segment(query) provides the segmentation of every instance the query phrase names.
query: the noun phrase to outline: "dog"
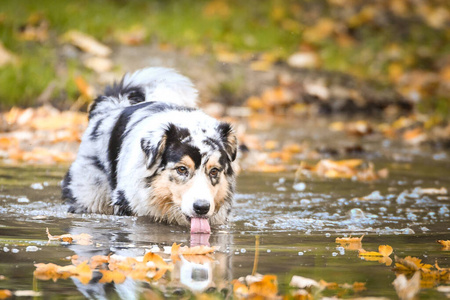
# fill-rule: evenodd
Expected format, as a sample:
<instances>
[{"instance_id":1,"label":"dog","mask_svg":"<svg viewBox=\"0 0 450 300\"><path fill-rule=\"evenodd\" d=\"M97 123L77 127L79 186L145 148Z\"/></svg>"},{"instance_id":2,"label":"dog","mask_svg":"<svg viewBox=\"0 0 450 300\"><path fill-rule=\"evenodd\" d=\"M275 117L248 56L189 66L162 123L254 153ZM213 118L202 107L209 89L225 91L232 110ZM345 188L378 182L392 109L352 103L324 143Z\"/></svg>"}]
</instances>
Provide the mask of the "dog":
<instances>
[{"instance_id":1,"label":"dog","mask_svg":"<svg viewBox=\"0 0 450 300\"><path fill-rule=\"evenodd\" d=\"M158 222L190 226L192 233L210 233L210 225L224 224L231 209L235 190L236 160L238 145L233 127L228 123L219 121L207 115L197 108L197 91L190 80L171 69L163 68L147 68L131 73L127 73L120 82L106 88L104 94L96 98L89 108L88 119L88 126L83 136L76 159L71 165L62 182L62 197L70 206L69 213L94 213L141 216L147 216Z\"/></svg>"}]
</instances>

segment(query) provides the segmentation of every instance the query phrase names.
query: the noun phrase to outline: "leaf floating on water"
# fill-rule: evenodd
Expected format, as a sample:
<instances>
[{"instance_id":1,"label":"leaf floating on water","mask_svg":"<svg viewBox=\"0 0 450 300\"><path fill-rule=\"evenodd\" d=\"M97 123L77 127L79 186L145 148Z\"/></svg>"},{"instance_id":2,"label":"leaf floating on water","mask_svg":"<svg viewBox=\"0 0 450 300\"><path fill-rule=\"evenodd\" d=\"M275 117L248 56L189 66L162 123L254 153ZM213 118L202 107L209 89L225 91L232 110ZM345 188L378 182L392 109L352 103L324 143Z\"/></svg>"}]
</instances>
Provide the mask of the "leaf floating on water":
<instances>
[{"instance_id":1,"label":"leaf floating on water","mask_svg":"<svg viewBox=\"0 0 450 300\"><path fill-rule=\"evenodd\" d=\"M172 246L172 248L171 252L172 256L183 255L203 255L210 254L214 252L220 248L216 246L211 247L203 245L200 246L188 247L187 246L181 247L181 244L176 244L175 242Z\"/></svg>"},{"instance_id":2,"label":"leaf floating on water","mask_svg":"<svg viewBox=\"0 0 450 300\"><path fill-rule=\"evenodd\" d=\"M407 272L414 272L420 270L428 273L433 266L429 264L423 264L421 259L414 257L408 256L404 258L400 258L396 256L395 255L395 259L396 263L395 262L396 271L409 273Z\"/></svg>"},{"instance_id":3,"label":"leaf floating on water","mask_svg":"<svg viewBox=\"0 0 450 300\"><path fill-rule=\"evenodd\" d=\"M4 299L12 297L12 295L13 295L11 291L6 289L0 289L0 299Z\"/></svg>"},{"instance_id":4,"label":"leaf floating on water","mask_svg":"<svg viewBox=\"0 0 450 300\"><path fill-rule=\"evenodd\" d=\"M123 283L125 281L126 277L122 272L118 271L103 270L99 270L100 273L102 273L102 277L99 281L99 283L110 283L115 282L113 283L119 284Z\"/></svg>"},{"instance_id":5,"label":"leaf floating on water","mask_svg":"<svg viewBox=\"0 0 450 300\"><path fill-rule=\"evenodd\" d=\"M393 250L392 246L386 245L380 245L378 249L379 250L378 252L372 251L366 251L363 249L359 249L359 256L363 258L364 260L369 261L377 261L386 265L386 266L390 266L392 264L392 260L389 256L392 254Z\"/></svg>"},{"instance_id":6,"label":"leaf floating on water","mask_svg":"<svg viewBox=\"0 0 450 300\"><path fill-rule=\"evenodd\" d=\"M438 240L437 242L443 246L443 248L441 249L445 250L449 250L450 248L450 240Z\"/></svg>"},{"instance_id":7,"label":"leaf floating on water","mask_svg":"<svg viewBox=\"0 0 450 300\"><path fill-rule=\"evenodd\" d=\"M252 296L262 296L266 298L273 298L277 296L278 291L278 287L277 276L273 275L266 275L261 279L263 280L255 282L249 285L249 294Z\"/></svg>"},{"instance_id":8,"label":"leaf floating on water","mask_svg":"<svg viewBox=\"0 0 450 300\"><path fill-rule=\"evenodd\" d=\"M382 256L386 257L391 255L393 251L393 248L391 246L387 245L380 245L379 248L379 252Z\"/></svg>"},{"instance_id":9,"label":"leaf floating on water","mask_svg":"<svg viewBox=\"0 0 450 300\"><path fill-rule=\"evenodd\" d=\"M48 237L49 241L60 241L70 243L74 242L80 245L91 245L92 243L92 236L88 234L84 233L75 235L67 234L60 235L56 236L51 235L47 227L46 230Z\"/></svg>"},{"instance_id":10,"label":"leaf floating on water","mask_svg":"<svg viewBox=\"0 0 450 300\"><path fill-rule=\"evenodd\" d=\"M336 243L360 243L365 235L364 233L361 237L348 237L336 238Z\"/></svg>"},{"instance_id":11,"label":"leaf floating on water","mask_svg":"<svg viewBox=\"0 0 450 300\"><path fill-rule=\"evenodd\" d=\"M392 284L394 285L396 291L399 298L399 299L406 300L410 300L415 299L415 296L419 293L420 289L420 283L421 273L417 272L408 280L406 276L403 274L398 275L396 279L394 280Z\"/></svg>"},{"instance_id":12,"label":"leaf floating on water","mask_svg":"<svg viewBox=\"0 0 450 300\"><path fill-rule=\"evenodd\" d=\"M152 252L149 252L145 254L143 258L143 262L148 264L149 263L153 263L156 268L159 269L165 270L173 268L165 262L161 256L157 254Z\"/></svg>"},{"instance_id":13,"label":"leaf floating on water","mask_svg":"<svg viewBox=\"0 0 450 300\"><path fill-rule=\"evenodd\" d=\"M314 286L318 287L320 286L318 282L312 279L300 276L294 275L291 280L289 284L289 286L303 289L308 288Z\"/></svg>"},{"instance_id":14,"label":"leaf floating on water","mask_svg":"<svg viewBox=\"0 0 450 300\"><path fill-rule=\"evenodd\" d=\"M372 162L365 163L362 159L354 159L334 161L329 159L322 159L315 165L309 165L303 162L301 163L296 172L295 176L298 180L305 176L310 177L308 176L314 175L325 178L336 179L340 178L347 179L352 179L360 181L371 181L388 177L388 170L386 169L376 171Z\"/></svg>"}]
</instances>

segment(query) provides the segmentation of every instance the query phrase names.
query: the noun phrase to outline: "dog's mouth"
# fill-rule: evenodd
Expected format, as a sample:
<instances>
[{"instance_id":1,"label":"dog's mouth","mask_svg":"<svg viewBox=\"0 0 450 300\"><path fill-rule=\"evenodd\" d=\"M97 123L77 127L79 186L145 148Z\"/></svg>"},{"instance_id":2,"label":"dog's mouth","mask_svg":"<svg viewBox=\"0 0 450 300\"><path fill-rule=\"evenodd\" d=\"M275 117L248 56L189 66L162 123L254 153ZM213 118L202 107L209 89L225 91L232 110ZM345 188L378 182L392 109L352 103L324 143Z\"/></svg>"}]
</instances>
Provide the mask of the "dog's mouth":
<instances>
[{"instance_id":1,"label":"dog's mouth","mask_svg":"<svg viewBox=\"0 0 450 300\"><path fill-rule=\"evenodd\" d=\"M208 235L211 231L209 221L207 218L193 217L187 217L191 227L191 233L208 233Z\"/></svg>"}]
</instances>

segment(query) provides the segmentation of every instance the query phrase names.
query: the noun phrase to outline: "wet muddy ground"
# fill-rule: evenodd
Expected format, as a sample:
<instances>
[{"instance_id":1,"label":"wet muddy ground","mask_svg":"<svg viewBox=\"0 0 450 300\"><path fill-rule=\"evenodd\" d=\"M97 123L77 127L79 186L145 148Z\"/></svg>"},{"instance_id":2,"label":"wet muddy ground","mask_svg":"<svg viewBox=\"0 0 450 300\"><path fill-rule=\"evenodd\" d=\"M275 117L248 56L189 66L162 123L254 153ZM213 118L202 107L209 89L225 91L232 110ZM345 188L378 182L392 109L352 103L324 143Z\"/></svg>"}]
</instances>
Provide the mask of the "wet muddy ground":
<instances>
[{"instance_id":1,"label":"wet muddy ground","mask_svg":"<svg viewBox=\"0 0 450 300\"><path fill-rule=\"evenodd\" d=\"M435 242L450 239L450 202L448 193L439 194L423 193L425 188L441 189L450 187L450 152L427 147L413 148L376 138L362 141L320 129L327 126L330 121L316 122L280 124L263 134L291 141L308 141L311 147L332 147L337 149L357 143L364 144L364 159L372 161L378 168L389 168L389 177L371 182L359 182L346 179L295 178L295 172L271 173L259 173L243 170L239 177L234 209L229 224L214 228L211 236L192 238L187 228L152 223L143 218L96 215L74 215L66 213L67 206L60 203L60 182L68 166L19 166L1 165L0 171L0 274L6 277L0 281L0 289L40 291L42 298L138 299L157 295L175 298L189 298L204 292L217 297L232 297L232 280L253 273L256 235L260 240L257 273L278 275L280 294L292 293L289 283L293 275L339 283L366 282L364 291L344 290L338 296L335 291L324 290L316 297L337 296L346 298L357 297L385 297L393 300L398 297L392 283L396 277L393 267L374 261L367 261L358 257L358 251L347 248L335 242L336 237L365 235L361 246L368 251L377 251L379 245L391 245L397 257L414 256L431 265L438 261L440 267L448 268L450 264L449 252ZM66 257L76 254L82 256L117 254L127 256L143 255L149 249L162 251L175 242L187 245L197 239L221 247L214 255L214 260L200 264L185 261L177 262L175 269L156 282L142 282L128 279L122 284L102 284L93 279L89 284L83 284L76 279L42 281L33 277L34 263L68 264ZM47 226L52 234L87 233L93 236L93 245L70 245L47 241ZM446 295L435 288L439 285L449 285L439 281L421 289L420 299L445 299Z\"/></svg>"}]
</instances>

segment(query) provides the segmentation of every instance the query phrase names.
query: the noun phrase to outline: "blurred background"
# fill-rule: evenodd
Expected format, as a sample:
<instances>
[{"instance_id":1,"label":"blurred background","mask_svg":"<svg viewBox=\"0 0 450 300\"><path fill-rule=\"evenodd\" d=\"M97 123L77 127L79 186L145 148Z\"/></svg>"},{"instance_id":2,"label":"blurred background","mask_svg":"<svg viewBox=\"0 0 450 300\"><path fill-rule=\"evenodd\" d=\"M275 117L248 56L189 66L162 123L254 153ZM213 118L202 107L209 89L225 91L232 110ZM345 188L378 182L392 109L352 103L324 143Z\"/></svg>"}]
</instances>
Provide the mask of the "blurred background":
<instances>
[{"instance_id":1,"label":"blurred background","mask_svg":"<svg viewBox=\"0 0 450 300\"><path fill-rule=\"evenodd\" d=\"M14 106L37 106L49 103L60 109L82 109L108 84L121 77L123 73L140 67L161 65L175 68L191 78L200 90L203 103L218 102L227 105L248 105L252 109L272 109L282 102L283 109L295 107L296 111L308 109L310 104L319 104L319 110L324 112L385 110L393 105L402 109L415 109L444 118L449 115L450 69L450 3L446 0L333 0L301 1L279 0L257 1L147 1L141 0L51 1L13 1L3 0L0 5L0 106L4 111ZM261 96L271 88L272 95Z\"/></svg>"}]
</instances>

